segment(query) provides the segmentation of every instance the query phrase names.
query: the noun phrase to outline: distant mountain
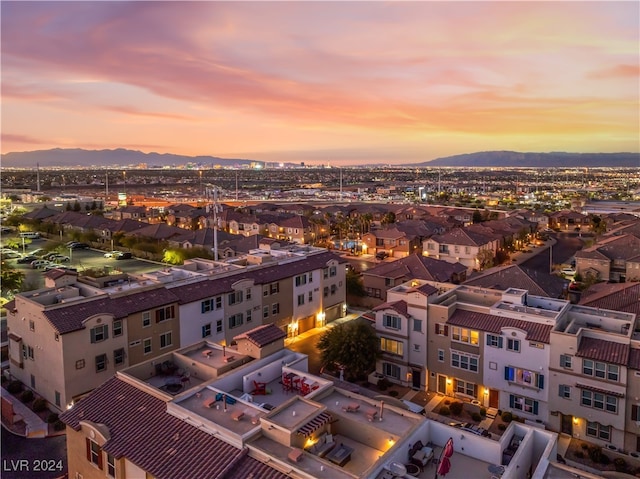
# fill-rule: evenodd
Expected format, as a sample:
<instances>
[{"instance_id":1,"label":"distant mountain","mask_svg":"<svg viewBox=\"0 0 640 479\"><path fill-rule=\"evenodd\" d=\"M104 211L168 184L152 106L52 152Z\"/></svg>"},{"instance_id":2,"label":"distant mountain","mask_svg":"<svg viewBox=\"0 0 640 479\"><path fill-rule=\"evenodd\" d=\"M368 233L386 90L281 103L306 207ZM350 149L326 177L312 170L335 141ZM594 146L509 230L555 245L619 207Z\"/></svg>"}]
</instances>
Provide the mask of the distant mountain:
<instances>
[{"instance_id":1,"label":"distant mountain","mask_svg":"<svg viewBox=\"0 0 640 479\"><path fill-rule=\"evenodd\" d=\"M222 166L245 165L254 162L248 159L226 159L210 156L197 156L193 157L181 155L154 153L145 153L140 151L124 149L102 150L68 149L58 149L6 153L1 156L1 163L3 168L35 168L38 163L42 168L53 167L66 167L87 166L106 167L147 164L149 168L182 165L189 163L200 164L204 166Z\"/></svg>"},{"instance_id":2,"label":"distant mountain","mask_svg":"<svg viewBox=\"0 0 640 479\"><path fill-rule=\"evenodd\" d=\"M509 151L488 151L445 157L426 162L410 165L430 167L436 166L453 167L583 167L640 167L640 153L571 153L561 152L539 153L525 153Z\"/></svg>"}]
</instances>

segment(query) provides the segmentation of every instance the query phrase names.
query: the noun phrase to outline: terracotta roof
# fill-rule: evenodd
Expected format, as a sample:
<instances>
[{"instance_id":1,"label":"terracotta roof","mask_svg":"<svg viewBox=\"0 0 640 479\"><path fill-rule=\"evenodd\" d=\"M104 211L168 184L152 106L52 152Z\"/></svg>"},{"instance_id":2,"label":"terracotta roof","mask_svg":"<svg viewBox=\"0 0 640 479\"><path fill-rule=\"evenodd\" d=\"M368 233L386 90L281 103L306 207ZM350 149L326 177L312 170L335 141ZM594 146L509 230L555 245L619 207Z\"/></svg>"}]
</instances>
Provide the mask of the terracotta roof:
<instances>
[{"instance_id":1,"label":"terracotta roof","mask_svg":"<svg viewBox=\"0 0 640 479\"><path fill-rule=\"evenodd\" d=\"M222 475L221 479L287 479L289 476L261 462L250 457L246 454L243 454L232 467L231 467Z\"/></svg>"},{"instance_id":2,"label":"terracotta roof","mask_svg":"<svg viewBox=\"0 0 640 479\"><path fill-rule=\"evenodd\" d=\"M472 231L468 231L462 228L456 228L442 235L434 236L430 239L439 244L447 244L467 246L481 246L489 243L495 239L484 234L482 234Z\"/></svg>"},{"instance_id":3,"label":"terracotta roof","mask_svg":"<svg viewBox=\"0 0 640 479\"><path fill-rule=\"evenodd\" d=\"M527 321L506 317L457 309L447 322L448 325L464 327L470 328L496 334L500 334L501 330L506 327L521 329L527 332L526 339L532 341L545 343L549 343L550 336L550 332L553 327L552 325L538 323L531 321Z\"/></svg>"},{"instance_id":4,"label":"terracotta roof","mask_svg":"<svg viewBox=\"0 0 640 479\"><path fill-rule=\"evenodd\" d=\"M255 345L261 348L286 337L286 333L284 331L273 324L266 324L268 325L263 325L243 333L234 337L235 340L240 339L246 339Z\"/></svg>"},{"instance_id":5,"label":"terracotta roof","mask_svg":"<svg viewBox=\"0 0 640 479\"><path fill-rule=\"evenodd\" d=\"M407 303L401 299L400 301L390 302L384 303L378 306L373 309L374 311L378 311L386 309L392 309L406 317L408 317L408 312Z\"/></svg>"},{"instance_id":6,"label":"terracotta roof","mask_svg":"<svg viewBox=\"0 0 640 479\"><path fill-rule=\"evenodd\" d=\"M60 419L76 431L81 430L80 421L85 420L104 425L109 429L110 438L103 446L103 450L117 458L125 457L137 466L159 479L186 479L216 477L246 477L250 471L263 471L267 474L255 477L284 478L282 474L270 475L268 466L257 462L235 447L213 436L166 412L166 402L114 376L73 407L61 415Z\"/></svg>"},{"instance_id":7,"label":"terracotta roof","mask_svg":"<svg viewBox=\"0 0 640 479\"><path fill-rule=\"evenodd\" d=\"M629 361L630 345L588 337L583 337L580 342L576 356L594 360L626 366Z\"/></svg>"},{"instance_id":8,"label":"terracotta roof","mask_svg":"<svg viewBox=\"0 0 640 479\"><path fill-rule=\"evenodd\" d=\"M78 276L78 272L64 269L62 269L55 268L46 272L45 272L44 276L48 278L53 280L58 279L66 275L69 275Z\"/></svg>"},{"instance_id":9,"label":"terracotta roof","mask_svg":"<svg viewBox=\"0 0 640 479\"><path fill-rule=\"evenodd\" d=\"M405 278L406 280L417 279L445 282L452 282L454 275L466 272L467 268L459 262L453 263L445 261L423 256L415 252L407 257L388 262L384 262L364 272L363 275L391 278Z\"/></svg>"},{"instance_id":10,"label":"terracotta roof","mask_svg":"<svg viewBox=\"0 0 640 479\"><path fill-rule=\"evenodd\" d=\"M585 300L580 303L590 307L633 313L640 315L640 283L619 283L609 284L605 283L599 289L605 291L597 292L596 288L589 288L589 295Z\"/></svg>"},{"instance_id":11,"label":"terracotta roof","mask_svg":"<svg viewBox=\"0 0 640 479\"><path fill-rule=\"evenodd\" d=\"M529 294L556 298L560 296L563 291L565 280L555 275L551 275L542 271L530 270L520 265L510 265L506 266L500 266L486 270L478 275L473 277L464 283L467 285L479 286L492 289L506 290L512 287L529 291Z\"/></svg>"},{"instance_id":12,"label":"terracotta roof","mask_svg":"<svg viewBox=\"0 0 640 479\"><path fill-rule=\"evenodd\" d=\"M84 328L84 321L89 317L99 314L111 314L116 318L124 318L131 314L155 308L179 301L178 297L165 287L114 298L104 295L92 300L75 303L44 311L44 316L58 333L63 334Z\"/></svg>"}]
</instances>

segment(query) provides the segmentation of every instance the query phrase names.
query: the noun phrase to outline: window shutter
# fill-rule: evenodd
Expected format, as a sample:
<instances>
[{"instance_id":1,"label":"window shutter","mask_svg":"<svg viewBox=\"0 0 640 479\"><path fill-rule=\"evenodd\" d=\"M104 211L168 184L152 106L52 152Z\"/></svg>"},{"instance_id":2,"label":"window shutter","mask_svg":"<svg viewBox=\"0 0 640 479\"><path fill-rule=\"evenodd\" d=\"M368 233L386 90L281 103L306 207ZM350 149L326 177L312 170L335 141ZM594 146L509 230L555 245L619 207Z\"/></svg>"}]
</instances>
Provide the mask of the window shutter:
<instances>
[{"instance_id":1,"label":"window shutter","mask_svg":"<svg viewBox=\"0 0 640 479\"><path fill-rule=\"evenodd\" d=\"M95 343L95 328L92 328L90 331L91 339L91 343Z\"/></svg>"},{"instance_id":2,"label":"window shutter","mask_svg":"<svg viewBox=\"0 0 640 479\"><path fill-rule=\"evenodd\" d=\"M639 406L634 404L635 405L632 405L631 419L635 421L638 421L639 413L638 415L640 407Z\"/></svg>"},{"instance_id":3,"label":"window shutter","mask_svg":"<svg viewBox=\"0 0 640 479\"><path fill-rule=\"evenodd\" d=\"M108 325L105 325L104 328L104 334L105 340L108 339L109 335L108 334Z\"/></svg>"},{"instance_id":4,"label":"window shutter","mask_svg":"<svg viewBox=\"0 0 640 479\"><path fill-rule=\"evenodd\" d=\"M538 413L538 401L534 401L533 404L533 414L537 415Z\"/></svg>"},{"instance_id":5,"label":"window shutter","mask_svg":"<svg viewBox=\"0 0 640 479\"><path fill-rule=\"evenodd\" d=\"M544 389L544 375L540 374L539 376L538 374L538 382L537 387L540 389Z\"/></svg>"},{"instance_id":6,"label":"window shutter","mask_svg":"<svg viewBox=\"0 0 640 479\"><path fill-rule=\"evenodd\" d=\"M435 323L435 334L438 334L439 332L439 323Z\"/></svg>"},{"instance_id":7,"label":"window shutter","mask_svg":"<svg viewBox=\"0 0 640 479\"><path fill-rule=\"evenodd\" d=\"M515 397L512 395L510 395L509 404L510 404L510 408L514 408L515 401Z\"/></svg>"},{"instance_id":8,"label":"window shutter","mask_svg":"<svg viewBox=\"0 0 640 479\"><path fill-rule=\"evenodd\" d=\"M159 323L161 321L160 310L156 310L155 313L156 319L156 323Z\"/></svg>"},{"instance_id":9,"label":"window shutter","mask_svg":"<svg viewBox=\"0 0 640 479\"><path fill-rule=\"evenodd\" d=\"M486 336L486 345L489 346L491 345L491 340L492 336L488 334Z\"/></svg>"},{"instance_id":10,"label":"window shutter","mask_svg":"<svg viewBox=\"0 0 640 479\"><path fill-rule=\"evenodd\" d=\"M503 348L503 337L500 336L498 342L498 344L499 348Z\"/></svg>"},{"instance_id":11,"label":"window shutter","mask_svg":"<svg viewBox=\"0 0 640 479\"><path fill-rule=\"evenodd\" d=\"M564 397L564 384L563 386L562 384L558 386L558 396L560 397Z\"/></svg>"},{"instance_id":12,"label":"window shutter","mask_svg":"<svg viewBox=\"0 0 640 479\"><path fill-rule=\"evenodd\" d=\"M86 457L89 462L91 462L91 443L89 438L85 438L86 442Z\"/></svg>"},{"instance_id":13,"label":"window shutter","mask_svg":"<svg viewBox=\"0 0 640 479\"><path fill-rule=\"evenodd\" d=\"M205 311L205 302L202 302L201 305L201 313L203 313L204 315Z\"/></svg>"},{"instance_id":14,"label":"window shutter","mask_svg":"<svg viewBox=\"0 0 640 479\"><path fill-rule=\"evenodd\" d=\"M98 463L97 465L102 471L103 467L103 452L101 448L99 448L98 455Z\"/></svg>"},{"instance_id":15,"label":"window shutter","mask_svg":"<svg viewBox=\"0 0 640 479\"><path fill-rule=\"evenodd\" d=\"M448 336L448 325L445 325L444 328L444 335L447 336Z\"/></svg>"}]
</instances>

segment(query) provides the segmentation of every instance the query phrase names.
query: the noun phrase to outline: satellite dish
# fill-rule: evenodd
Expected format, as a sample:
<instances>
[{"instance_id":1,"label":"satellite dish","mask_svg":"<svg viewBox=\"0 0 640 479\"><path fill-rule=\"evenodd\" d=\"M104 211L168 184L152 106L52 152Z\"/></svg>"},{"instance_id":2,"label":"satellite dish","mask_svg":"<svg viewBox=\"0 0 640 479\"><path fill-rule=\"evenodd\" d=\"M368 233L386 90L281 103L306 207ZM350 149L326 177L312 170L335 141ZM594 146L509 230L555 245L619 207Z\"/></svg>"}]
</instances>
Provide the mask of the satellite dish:
<instances>
[{"instance_id":1,"label":"satellite dish","mask_svg":"<svg viewBox=\"0 0 640 479\"><path fill-rule=\"evenodd\" d=\"M407 469L402 463L394 462L389 465L389 469L394 475L399 476L403 476L407 474Z\"/></svg>"}]
</instances>

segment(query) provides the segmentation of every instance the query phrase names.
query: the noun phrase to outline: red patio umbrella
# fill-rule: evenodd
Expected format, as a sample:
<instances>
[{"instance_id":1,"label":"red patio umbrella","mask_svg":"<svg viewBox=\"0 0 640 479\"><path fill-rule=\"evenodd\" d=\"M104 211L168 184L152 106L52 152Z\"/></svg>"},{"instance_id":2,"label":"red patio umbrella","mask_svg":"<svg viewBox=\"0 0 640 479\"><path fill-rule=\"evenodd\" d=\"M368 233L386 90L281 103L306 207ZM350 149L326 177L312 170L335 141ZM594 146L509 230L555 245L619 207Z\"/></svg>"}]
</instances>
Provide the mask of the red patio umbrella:
<instances>
[{"instance_id":1,"label":"red patio umbrella","mask_svg":"<svg viewBox=\"0 0 640 479\"><path fill-rule=\"evenodd\" d=\"M451 437L447 442L444 447L443 454L445 457L450 458L452 455L454 451L453 446L453 441Z\"/></svg>"},{"instance_id":2,"label":"red patio umbrella","mask_svg":"<svg viewBox=\"0 0 640 479\"><path fill-rule=\"evenodd\" d=\"M441 460L437 470L437 474L443 476L444 476L450 471L451 465L449 458L447 456L443 456Z\"/></svg>"}]
</instances>

